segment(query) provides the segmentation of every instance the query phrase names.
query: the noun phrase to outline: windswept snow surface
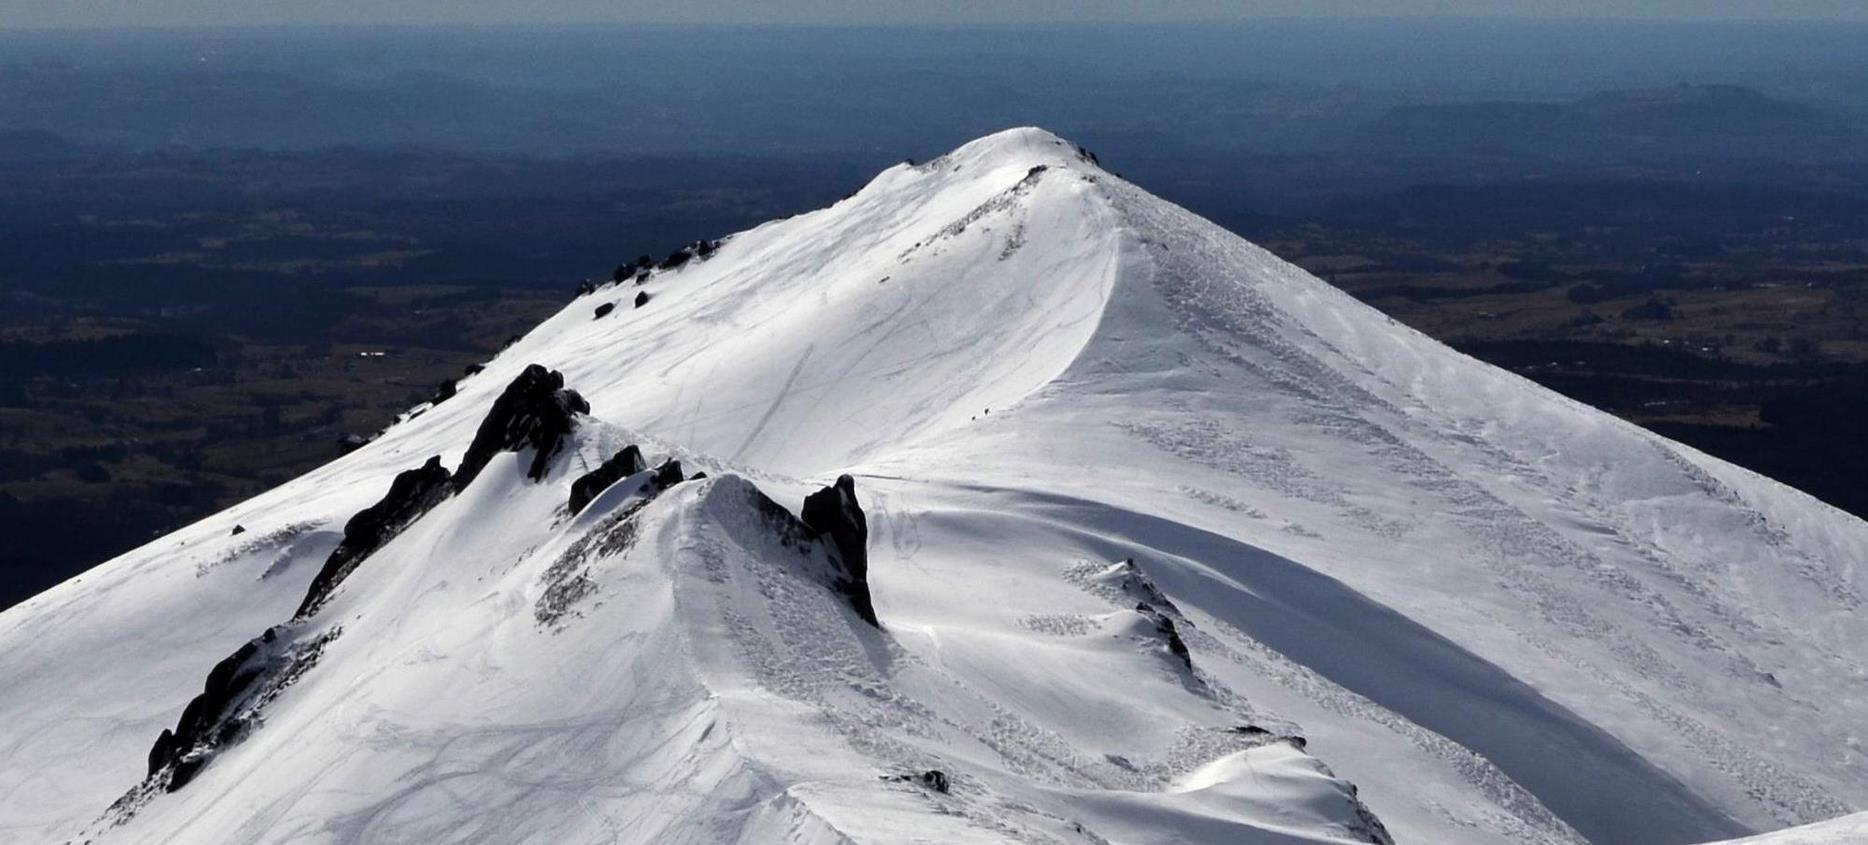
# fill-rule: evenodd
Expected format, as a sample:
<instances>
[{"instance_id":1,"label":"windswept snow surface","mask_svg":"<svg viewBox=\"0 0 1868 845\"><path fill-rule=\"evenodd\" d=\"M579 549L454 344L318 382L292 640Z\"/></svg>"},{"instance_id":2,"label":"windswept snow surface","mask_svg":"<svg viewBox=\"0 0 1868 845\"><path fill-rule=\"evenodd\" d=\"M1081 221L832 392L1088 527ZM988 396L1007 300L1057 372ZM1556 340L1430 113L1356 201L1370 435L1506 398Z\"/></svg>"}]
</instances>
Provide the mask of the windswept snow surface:
<instances>
[{"instance_id":1,"label":"windswept snow surface","mask_svg":"<svg viewBox=\"0 0 1868 845\"><path fill-rule=\"evenodd\" d=\"M1790 828L1767 834L1719 843L1714 845L1858 845L1868 841L1868 813L1858 813L1828 821Z\"/></svg>"},{"instance_id":2,"label":"windswept snow surface","mask_svg":"<svg viewBox=\"0 0 1868 845\"><path fill-rule=\"evenodd\" d=\"M1440 346L1242 240L1117 178L1050 133L1022 128L983 138L930 163L896 166L838 205L733 235L712 255L580 298L460 384L459 392L325 468L105 564L0 616L0 842L49 842L1263 842L1682 843L1721 839L1835 817L1868 806L1868 614L1862 613L1868 525L1790 489L1630 426ZM592 406L541 482L524 477L531 455L508 453L361 563L321 609L282 636L322 649L189 784L136 795L150 749L222 658L291 615L351 516L432 454L454 468L495 396L531 362L559 370ZM842 472L852 474L868 523L868 579L881 629L866 624L826 579L836 563L782 514ZM574 517L564 510L572 481L630 444L711 475L652 494L644 473L618 482ZM644 290L648 304L592 316Z\"/></svg>"}]
</instances>

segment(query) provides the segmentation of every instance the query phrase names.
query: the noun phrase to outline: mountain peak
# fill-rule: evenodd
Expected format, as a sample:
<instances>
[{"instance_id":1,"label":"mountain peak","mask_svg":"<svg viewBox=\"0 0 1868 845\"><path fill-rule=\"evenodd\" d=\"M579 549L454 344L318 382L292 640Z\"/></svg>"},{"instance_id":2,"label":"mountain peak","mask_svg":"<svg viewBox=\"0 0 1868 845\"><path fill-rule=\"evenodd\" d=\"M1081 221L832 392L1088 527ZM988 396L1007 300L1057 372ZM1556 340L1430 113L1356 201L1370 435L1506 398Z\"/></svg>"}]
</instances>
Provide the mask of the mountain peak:
<instances>
[{"instance_id":1,"label":"mountain peak","mask_svg":"<svg viewBox=\"0 0 1868 845\"><path fill-rule=\"evenodd\" d=\"M1451 351L1232 234L1105 172L1069 141L1025 127L981 138L925 165L894 167L837 205L757 227L590 288L454 389L336 462L90 571L0 616L0 715L19 738L0 762L0 827L35 841L62 841L89 827L98 842L280 842L314 829L344 840L717 842L1222 842L1696 842L1840 814L1868 791L1851 736L1868 715L1859 685L1868 525L1802 495ZM442 465L480 469L471 484L451 483ZM316 582L322 606L293 613Z\"/></svg>"},{"instance_id":2,"label":"mountain peak","mask_svg":"<svg viewBox=\"0 0 1868 845\"><path fill-rule=\"evenodd\" d=\"M1068 165L1086 161L1079 146L1047 130L1031 126L1005 129L979 138L962 145L942 158L956 162L966 162L994 166Z\"/></svg>"}]
</instances>

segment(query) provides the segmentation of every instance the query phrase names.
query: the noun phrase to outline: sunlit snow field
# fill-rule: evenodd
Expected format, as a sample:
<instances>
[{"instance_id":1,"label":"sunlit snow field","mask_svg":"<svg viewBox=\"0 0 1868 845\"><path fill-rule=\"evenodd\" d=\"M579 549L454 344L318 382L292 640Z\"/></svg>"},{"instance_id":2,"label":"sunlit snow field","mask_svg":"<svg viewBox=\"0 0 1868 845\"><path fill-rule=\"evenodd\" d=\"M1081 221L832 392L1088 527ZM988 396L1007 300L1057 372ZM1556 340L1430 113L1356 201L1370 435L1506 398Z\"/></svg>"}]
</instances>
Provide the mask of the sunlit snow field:
<instances>
[{"instance_id":1,"label":"sunlit snow field","mask_svg":"<svg viewBox=\"0 0 1868 845\"><path fill-rule=\"evenodd\" d=\"M399 423L362 450L0 613L0 842L199 842L1301 842L1322 841L1691 843L1740 836L1859 811L1868 797L1865 524L1794 490L1682 447L1447 349L1261 250L1101 169L1085 151L1035 128L982 138L932 162L896 166L838 205L736 234L709 257L582 296L460 384L459 395ZM456 464L493 398L529 363L558 369L592 407L542 483L524 477L529 455L505 455L361 565L304 630L331 636L316 664L267 706L257 727L182 788L105 817L146 773L146 754L223 656L291 615L349 517L432 454ZM759 492L789 509L842 472L852 474L869 526L869 581L881 629L865 624L758 515ZM563 510L571 482L628 444L708 473L638 505L622 483L573 517ZM639 507L627 544L566 558L623 507ZM565 577L586 579L561 614L540 602ZM909 778L931 769L952 781L945 793ZM1191 662L1181 661L1157 616L1169 619Z\"/></svg>"}]
</instances>

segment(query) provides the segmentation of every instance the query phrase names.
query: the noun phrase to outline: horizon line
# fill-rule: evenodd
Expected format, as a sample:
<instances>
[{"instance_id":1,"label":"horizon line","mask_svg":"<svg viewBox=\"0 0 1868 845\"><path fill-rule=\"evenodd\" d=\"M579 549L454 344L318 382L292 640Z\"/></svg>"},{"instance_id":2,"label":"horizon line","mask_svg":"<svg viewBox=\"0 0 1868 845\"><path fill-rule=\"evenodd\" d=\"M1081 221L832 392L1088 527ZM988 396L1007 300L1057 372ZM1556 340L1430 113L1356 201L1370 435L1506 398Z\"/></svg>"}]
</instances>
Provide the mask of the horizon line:
<instances>
[{"instance_id":1,"label":"horizon line","mask_svg":"<svg viewBox=\"0 0 1868 845\"><path fill-rule=\"evenodd\" d=\"M1562 16L1494 14L1266 15L1169 18L1126 20L1117 18L1075 19L1042 18L965 22L926 20L854 23L828 20L726 22L661 18L468 21L433 20L355 21L301 21L206 23L195 22L98 24L0 25L0 34L144 34L205 32L352 30L452 30L547 29L586 27L639 27L718 29L871 30L1009 30L1035 28L1097 28L1269 23L1432 22L1552 24L1652 24L1742 26L1769 25L1868 25L1867 10L1862 17L1763 17L1699 18L1633 15Z\"/></svg>"}]
</instances>

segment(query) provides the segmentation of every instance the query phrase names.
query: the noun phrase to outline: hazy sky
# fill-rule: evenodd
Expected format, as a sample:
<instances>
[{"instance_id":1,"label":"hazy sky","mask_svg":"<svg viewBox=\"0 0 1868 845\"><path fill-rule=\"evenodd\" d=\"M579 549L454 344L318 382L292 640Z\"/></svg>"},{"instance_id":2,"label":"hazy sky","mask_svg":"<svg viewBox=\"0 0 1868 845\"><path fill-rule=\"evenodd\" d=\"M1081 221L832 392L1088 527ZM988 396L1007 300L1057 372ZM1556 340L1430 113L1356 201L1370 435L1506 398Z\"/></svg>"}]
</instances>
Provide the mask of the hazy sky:
<instances>
[{"instance_id":1,"label":"hazy sky","mask_svg":"<svg viewBox=\"0 0 1868 845\"><path fill-rule=\"evenodd\" d=\"M845 24L935 23L948 24L1086 20L1125 21L1247 18L1257 16L1419 16L1626 17L1697 19L1816 19L1868 21L1868 0L0 0L0 28L287 24L470 23L625 21Z\"/></svg>"}]
</instances>

